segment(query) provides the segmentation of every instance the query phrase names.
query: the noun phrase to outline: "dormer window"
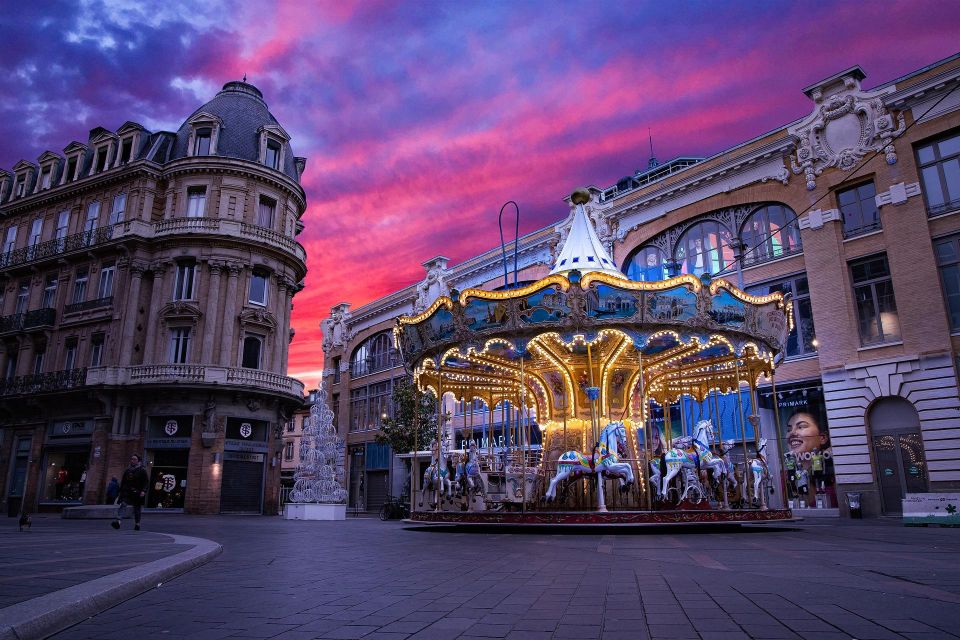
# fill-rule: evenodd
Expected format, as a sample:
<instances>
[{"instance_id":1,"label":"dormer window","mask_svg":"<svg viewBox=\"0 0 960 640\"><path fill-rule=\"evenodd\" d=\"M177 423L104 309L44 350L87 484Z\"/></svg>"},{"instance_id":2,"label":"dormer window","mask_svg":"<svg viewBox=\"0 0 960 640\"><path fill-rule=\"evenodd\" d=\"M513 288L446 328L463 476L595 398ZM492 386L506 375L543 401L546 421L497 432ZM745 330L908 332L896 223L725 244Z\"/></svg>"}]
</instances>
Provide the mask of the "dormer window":
<instances>
[{"instance_id":1,"label":"dormer window","mask_svg":"<svg viewBox=\"0 0 960 640\"><path fill-rule=\"evenodd\" d=\"M276 141L270 140L267 143L264 162L267 166L279 171L279 164L281 148L279 144Z\"/></svg>"},{"instance_id":2,"label":"dormer window","mask_svg":"<svg viewBox=\"0 0 960 640\"><path fill-rule=\"evenodd\" d=\"M121 165L126 164L131 161L133 142L133 138L127 138L122 141L121 148L120 163Z\"/></svg>"},{"instance_id":3,"label":"dormer window","mask_svg":"<svg viewBox=\"0 0 960 640\"><path fill-rule=\"evenodd\" d=\"M102 146L97 149L95 159L95 166L94 173L100 173L104 171L107 165L107 159L109 147L107 146Z\"/></svg>"},{"instance_id":4,"label":"dormer window","mask_svg":"<svg viewBox=\"0 0 960 640\"><path fill-rule=\"evenodd\" d=\"M49 165L44 167L41 173L40 182L40 190L50 189L51 184L52 172L53 166Z\"/></svg>"},{"instance_id":5,"label":"dormer window","mask_svg":"<svg viewBox=\"0 0 960 640\"><path fill-rule=\"evenodd\" d=\"M64 183L68 183L73 181L76 177L78 164L78 156L72 156L67 161L67 165L64 179Z\"/></svg>"},{"instance_id":6,"label":"dormer window","mask_svg":"<svg viewBox=\"0 0 960 640\"><path fill-rule=\"evenodd\" d=\"M16 198L20 198L24 196L25 192L26 184L26 175L21 175L17 177L15 187L14 194Z\"/></svg>"},{"instance_id":7,"label":"dormer window","mask_svg":"<svg viewBox=\"0 0 960 640\"><path fill-rule=\"evenodd\" d=\"M193 155L200 156L210 155L212 136L212 129L208 127L203 127L196 130L194 142L194 150Z\"/></svg>"}]
</instances>

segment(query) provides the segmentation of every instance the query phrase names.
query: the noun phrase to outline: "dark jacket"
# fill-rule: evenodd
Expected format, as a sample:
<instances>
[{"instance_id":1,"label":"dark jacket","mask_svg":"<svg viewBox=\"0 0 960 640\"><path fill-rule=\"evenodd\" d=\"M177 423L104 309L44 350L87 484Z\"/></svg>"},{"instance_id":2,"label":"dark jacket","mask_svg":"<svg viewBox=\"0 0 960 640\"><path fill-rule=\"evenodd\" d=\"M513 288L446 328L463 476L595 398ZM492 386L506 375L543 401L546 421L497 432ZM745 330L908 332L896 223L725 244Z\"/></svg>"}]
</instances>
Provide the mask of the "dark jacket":
<instances>
[{"instance_id":1,"label":"dark jacket","mask_svg":"<svg viewBox=\"0 0 960 640\"><path fill-rule=\"evenodd\" d=\"M139 493L145 492L149 481L147 473L142 464L137 465L128 467L123 473L121 480L119 497L121 502L131 505L141 505L144 499Z\"/></svg>"},{"instance_id":2,"label":"dark jacket","mask_svg":"<svg viewBox=\"0 0 960 640\"><path fill-rule=\"evenodd\" d=\"M106 490L106 496L109 501L113 501L118 497L119 491L119 484L116 478L112 478L108 484Z\"/></svg>"}]
</instances>

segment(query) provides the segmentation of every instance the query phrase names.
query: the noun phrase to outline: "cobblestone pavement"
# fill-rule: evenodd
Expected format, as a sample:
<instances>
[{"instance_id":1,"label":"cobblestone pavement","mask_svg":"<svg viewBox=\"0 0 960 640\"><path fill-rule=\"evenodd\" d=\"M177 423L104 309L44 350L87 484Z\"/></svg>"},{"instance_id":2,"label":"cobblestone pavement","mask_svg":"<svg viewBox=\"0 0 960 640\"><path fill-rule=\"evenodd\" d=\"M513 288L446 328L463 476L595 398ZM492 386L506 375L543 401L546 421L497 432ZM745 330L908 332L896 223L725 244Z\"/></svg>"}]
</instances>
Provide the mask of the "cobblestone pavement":
<instances>
[{"instance_id":1,"label":"cobblestone pavement","mask_svg":"<svg viewBox=\"0 0 960 640\"><path fill-rule=\"evenodd\" d=\"M960 536L956 529L906 528L894 522L863 521L819 522L761 527L585 532L419 529L364 518L343 522L291 522L265 517L198 517L166 515L145 520L149 529L209 538L223 544L224 552L212 562L55 636L59 640L87 638L273 638L284 639L341 638L567 638L588 639L703 638L929 639L957 637L960 614Z\"/></svg>"},{"instance_id":2,"label":"cobblestone pavement","mask_svg":"<svg viewBox=\"0 0 960 640\"><path fill-rule=\"evenodd\" d=\"M142 531L134 533L132 522L124 521L122 530L118 532L109 527L109 521L63 521L57 516L34 516L33 527L22 532L18 531L16 519L10 518L0 530L0 610L11 605L177 553L191 547L182 545L175 545L169 536Z\"/></svg>"}]
</instances>

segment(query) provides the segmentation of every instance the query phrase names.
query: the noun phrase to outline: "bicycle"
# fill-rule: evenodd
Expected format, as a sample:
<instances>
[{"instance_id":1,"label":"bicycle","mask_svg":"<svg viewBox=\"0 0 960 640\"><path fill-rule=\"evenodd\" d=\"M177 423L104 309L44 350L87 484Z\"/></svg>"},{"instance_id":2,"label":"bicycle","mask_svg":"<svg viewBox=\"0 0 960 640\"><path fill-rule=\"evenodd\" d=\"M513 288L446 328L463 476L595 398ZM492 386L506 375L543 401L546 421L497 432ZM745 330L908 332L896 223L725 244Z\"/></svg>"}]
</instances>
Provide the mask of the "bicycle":
<instances>
[{"instance_id":1,"label":"bicycle","mask_svg":"<svg viewBox=\"0 0 960 640\"><path fill-rule=\"evenodd\" d=\"M397 497L388 495L386 500L382 506L379 513L380 520L384 521L394 519L405 519L409 517L409 505L406 496Z\"/></svg>"}]
</instances>

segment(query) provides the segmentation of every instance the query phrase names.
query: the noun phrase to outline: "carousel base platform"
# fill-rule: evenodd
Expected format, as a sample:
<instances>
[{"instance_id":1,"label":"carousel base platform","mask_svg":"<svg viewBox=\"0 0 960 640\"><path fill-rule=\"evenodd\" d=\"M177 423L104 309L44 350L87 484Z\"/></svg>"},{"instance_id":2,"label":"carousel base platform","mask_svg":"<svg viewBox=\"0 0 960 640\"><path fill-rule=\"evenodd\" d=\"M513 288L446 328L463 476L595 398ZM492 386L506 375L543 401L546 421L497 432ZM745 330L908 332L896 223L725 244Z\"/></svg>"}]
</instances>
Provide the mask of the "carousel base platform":
<instances>
[{"instance_id":1,"label":"carousel base platform","mask_svg":"<svg viewBox=\"0 0 960 640\"><path fill-rule=\"evenodd\" d=\"M768 510L705 510L639 511L579 512L552 512L542 511L521 513L517 512L436 512L432 511L414 512L406 522L413 524L543 526L657 526L735 524L753 524L787 522L795 520L790 509L772 509Z\"/></svg>"}]
</instances>

